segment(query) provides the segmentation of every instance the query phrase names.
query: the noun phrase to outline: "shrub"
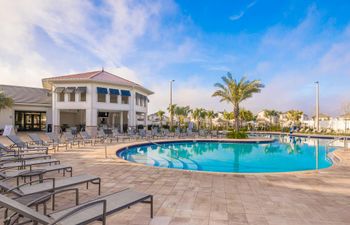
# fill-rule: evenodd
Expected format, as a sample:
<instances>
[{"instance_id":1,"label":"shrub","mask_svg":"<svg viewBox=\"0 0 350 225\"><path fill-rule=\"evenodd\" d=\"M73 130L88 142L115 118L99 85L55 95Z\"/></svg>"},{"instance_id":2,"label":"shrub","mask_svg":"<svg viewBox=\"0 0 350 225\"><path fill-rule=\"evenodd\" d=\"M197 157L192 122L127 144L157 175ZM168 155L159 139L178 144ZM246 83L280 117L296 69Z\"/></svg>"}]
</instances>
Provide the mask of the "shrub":
<instances>
[{"instance_id":1,"label":"shrub","mask_svg":"<svg viewBox=\"0 0 350 225\"><path fill-rule=\"evenodd\" d=\"M244 139L248 138L248 137L247 133L241 131L237 132L233 130L230 130L226 135L227 138L232 139Z\"/></svg>"}]
</instances>

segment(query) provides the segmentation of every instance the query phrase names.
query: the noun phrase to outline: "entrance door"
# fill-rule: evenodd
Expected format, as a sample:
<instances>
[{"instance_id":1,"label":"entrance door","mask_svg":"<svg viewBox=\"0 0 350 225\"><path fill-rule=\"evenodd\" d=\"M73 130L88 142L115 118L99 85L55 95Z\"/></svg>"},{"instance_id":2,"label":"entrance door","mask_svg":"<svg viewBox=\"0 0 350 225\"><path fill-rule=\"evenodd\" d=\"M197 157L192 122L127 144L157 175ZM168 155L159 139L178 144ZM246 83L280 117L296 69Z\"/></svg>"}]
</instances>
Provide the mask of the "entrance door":
<instances>
[{"instance_id":1,"label":"entrance door","mask_svg":"<svg viewBox=\"0 0 350 225\"><path fill-rule=\"evenodd\" d=\"M15 124L19 132L20 131L40 131L45 129L46 123L46 113L44 112L33 112L19 111L15 111Z\"/></svg>"}]
</instances>

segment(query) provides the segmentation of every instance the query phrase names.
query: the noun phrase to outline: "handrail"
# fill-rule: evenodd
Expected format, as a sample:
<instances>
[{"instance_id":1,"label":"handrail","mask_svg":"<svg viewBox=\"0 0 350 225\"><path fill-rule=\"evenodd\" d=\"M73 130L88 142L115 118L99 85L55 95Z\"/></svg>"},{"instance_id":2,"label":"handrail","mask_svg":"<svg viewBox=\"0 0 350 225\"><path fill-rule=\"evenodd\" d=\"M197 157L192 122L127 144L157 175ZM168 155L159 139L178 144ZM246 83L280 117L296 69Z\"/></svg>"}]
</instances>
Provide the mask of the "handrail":
<instances>
[{"instance_id":1,"label":"handrail","mask_svg":"<svg viewBox=\"0 0 350 225\"><path fill-rule=\"evenodd\" d=\"M325 148L326 152L327 150L328 152L330 145L331 144L342 139L344 139L344 144L347 139L347 137L343 136L345 137L341 137L335 138L332 140L326 143Z\"/></svg>"}]
</instances>

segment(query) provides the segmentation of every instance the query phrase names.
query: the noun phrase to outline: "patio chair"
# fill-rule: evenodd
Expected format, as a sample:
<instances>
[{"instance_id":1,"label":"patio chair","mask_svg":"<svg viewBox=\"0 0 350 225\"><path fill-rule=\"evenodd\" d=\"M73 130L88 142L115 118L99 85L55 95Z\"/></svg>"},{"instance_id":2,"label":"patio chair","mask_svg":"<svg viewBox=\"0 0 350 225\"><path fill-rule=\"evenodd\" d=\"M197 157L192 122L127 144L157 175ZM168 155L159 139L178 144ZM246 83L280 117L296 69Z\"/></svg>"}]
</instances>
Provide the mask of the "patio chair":
<instances>
[{"instance_id":1,"label":"patio chair","mask_svg":"<svg viewBox=\"0 0 350 225\"><path fill-rule=\"evenodd\" d=\"M80 146L80 140L76 139L76 137L70 132L64 132L63 135L65 139L65 142L70 145L71 149L74 145L78 145L79 148Z\"/></svg>"},{"instance_id":2,"label":"patio chair","mask_svg":"<svg viewBox=\"0 0 350 225\"><path fill-rule=\"evenodd\" d=\"M44 158L51 158L51 156L46 154L42 154L38 153L39 154L33 154L19 153L14 150L10 149L9 147L5 146L1 143L0 144L0 164L3 163L13 161L17 161L33 159Z\"/></svg>"},{"instance_id":3,"label":"patio chair","mask_svg":"<svg viewBox=\"0 0 350 225\"><path fill-rule=\"evenodd\" d=\"M38 159L26 160L11 162L6 162L2 164L0 164L0 169L18 168L22 168L31 167L35 165L39 165L48 164L50 165L55 164L60 164L60 160L49 158L51 159Z\"/></svg>"},{"instance_id":4,"label":"patio chair","mask_svg":"<svg viewBox=\"0 0 350 225\"><path fill-rule=\"evenodd\" d=\"M30 145L22 140L16 135L10 135L6 137L11 140L14 143L12 147L13 147L17 148L18 152L44 152L46 155L48 152L48 148L43 146L40 146Z\"/></svg>"},{"instance_id":5,"label":"patio chair","mask_svg":"<svg viewBox=\"0 0 350 225\"><path fill-rule=\"evenodd\" d=\"M150 204L150 215L153 219L153 196L128 189L120 191L86 202L82 204L51 213L48 216L40 213L29 207L17 201L0 194L0 206L5 208L14 212L14 213L6 218L4 222L6 224L11 224L17 221L21 217L35 224L51 225L55 224L60 225L74 225L79 224L81 225L88 224L97 220L102 221L102 225L106 225L106 217L110 215L139 203L146 203ZM50 193L36 200L40 202L43 198L47 198L57 193ZM35 200L28 204L32 205L36 203Z\"/></svg>"},{"instance_id":6,"label":"patio chair","mask_svg":"<svg viewBox=\"0 0 350 225\"><path fill-rule=\"evenodd\" d=\"M95 143L96 139L92 138L90 134L89 134L85 131L83 131L79 133L82 139L82 141L81 141L83 144L84 146L86 143L90 143L92 145L90 146L95 145Z\"/></svg>"},{"instance_id":7,"label":"patio chair","mask_svg":"<svg viewBox=\"0 0 350 225\"><path fill-rule=\"evenodd\" d=\"M5 179L7 180L15 178L17 179L17 185L19 185L19 178L21 177L25 177L30 176L30 178L33 176L41 176L47 173L55 171L60 172L62 171L63 176L67 175L66 174L66 173L70 173L71 178L72 176L73 170L72 166L70 166L59 164L54 165L41 167L37 167L34 169L30 168L30 169L10 170L7 169L0 171L0 179Z\"/></svg>"},{"instance_id":8,"label":"patio chair","mask_svg":"<svg viewBox=\"0 0 350 225\"><path fill-rule=\"evenodd\" d=\"M49 139L51 144L52 144L55 150L56 148L58 152L60 147L64 147L67 151L68 147L68 143L64 142L62 142L60 137L59 134L51 132L52 133L45 133L45 134L48 138Z\"/></svg>"},{"instance_id":9,"label":"patio chair","mask_svg":"<svg viewBox=\"0 0 350 225\"><path fill-rule=\"evenodd\" d=\"M35 133L29 133L28 135L33 142L33 143L37 144L36 145L49 147L51 143L46 141L39 137L39 135Z\"/></svg>"},{"instance_id":10,"label":"patio chair","mask_svg":"<svg viewBox=\"0 0 350 225\"><path fill-rule=\"evenodd\" d=\"M28 196L45 192L53 192L57 190L61 190L82 184L86 184L87 190L89 187L89 183L98 185L98 195L102 194L101 193L101 181L100 177L85 174L83 175L68 177L58 179L54 178L43 178L15 186L5 180L0 180L0 188L6 193L10 193L14 194L19 197ZM52 202L52 208L55 209L55 199L53 195Z\"/></svg>"}]
</instances>

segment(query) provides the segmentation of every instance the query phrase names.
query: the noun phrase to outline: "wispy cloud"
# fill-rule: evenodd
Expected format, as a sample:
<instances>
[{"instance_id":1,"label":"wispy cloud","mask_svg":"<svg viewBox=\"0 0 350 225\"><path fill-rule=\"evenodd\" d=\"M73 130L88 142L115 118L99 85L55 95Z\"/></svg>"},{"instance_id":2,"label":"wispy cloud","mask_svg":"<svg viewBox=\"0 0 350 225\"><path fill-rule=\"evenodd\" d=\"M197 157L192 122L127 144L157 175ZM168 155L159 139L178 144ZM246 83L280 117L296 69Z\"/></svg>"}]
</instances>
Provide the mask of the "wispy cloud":
<instances>
[{"instance_id":1,"label":"wispy cloud","mask_svg":"<svg viewBox=\"0 0 350 225\"><path fill-rule=\"evenodd\" d=\"M240 13L235 15L230 16L229 19L232 21L236 21L240 19L244 16L248 9L252 8L257 2L256 0L254 1L253 1L246 6L244 10L240 11Z\"/></svg>"},{"instance_id":2,"label":"wispy cloud","mask_svg":"<svg viewBox=\"0 0 350 225\"><path fill-rule=\"evenodd\" d=\"M234 21L238 20L244 16L245 12L243 11L242 10L239 14L233 15L228 18L233 21Z\"/></svg>"}]
</instances>

